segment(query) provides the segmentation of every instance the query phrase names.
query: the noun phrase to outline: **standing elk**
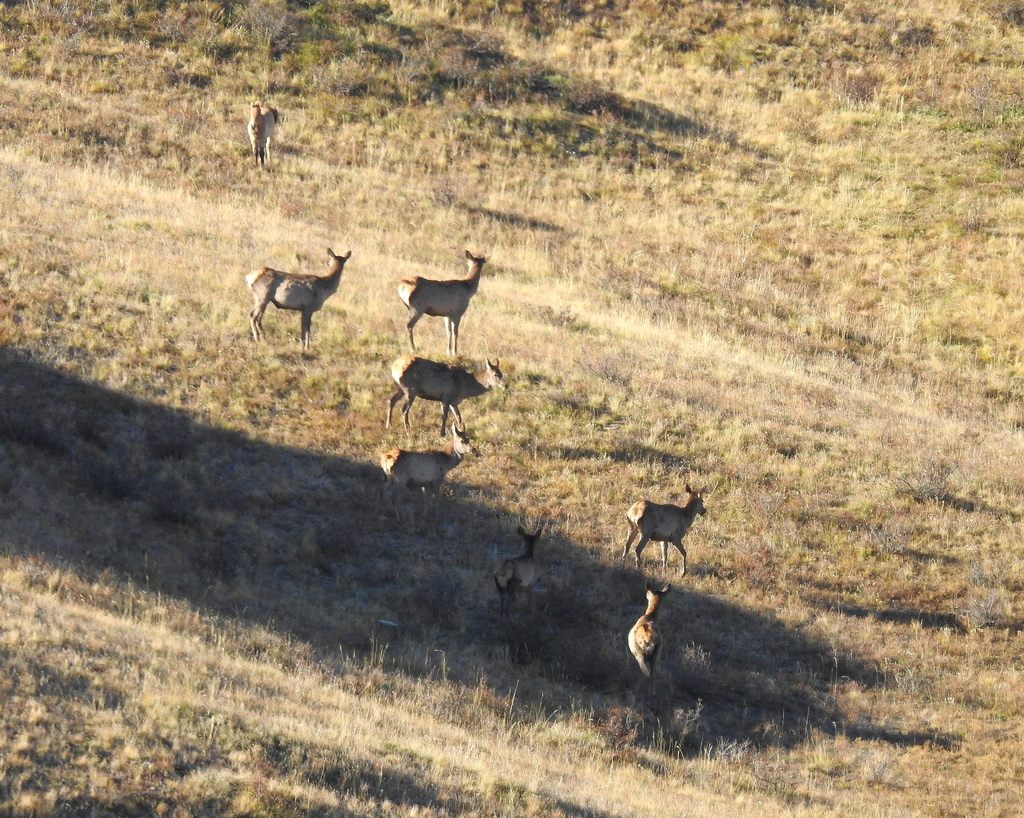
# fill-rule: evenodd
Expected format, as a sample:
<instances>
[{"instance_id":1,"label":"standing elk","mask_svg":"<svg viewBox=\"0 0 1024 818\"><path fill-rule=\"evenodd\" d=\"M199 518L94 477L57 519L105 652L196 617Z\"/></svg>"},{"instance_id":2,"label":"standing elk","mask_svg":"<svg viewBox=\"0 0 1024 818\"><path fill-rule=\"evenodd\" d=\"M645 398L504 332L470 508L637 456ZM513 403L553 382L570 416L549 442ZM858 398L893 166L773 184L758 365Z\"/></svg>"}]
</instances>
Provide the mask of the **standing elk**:
<instances>
[{"instance_id":1,"label":"standing elk","mask_svg":"<svg viewBox=\"0 0 1024 818\"><path fill-rule=\"evenodd\" d=\"M521 556L504 560L497 566L494 577L499 596L500 616L506 617L520 590L533 588L539 577L539 568L534 557L535 546L543 531L543 526L534 533L529 533L519 526L516 531L524 540L524 550Z\"/></svg>"},{"instance_id":2,"label":"standing elk","mask_svg":"<svg viewBox=\"0 0 1024 818\"><path fill-rule=\"evenodd\" d=\"M390 399L385 428L390 427L394 406L404 395L405 401L401 409L406 428L410 427L409 415L413 402L417 397L442 403L441 433L444 437L449 410L461 428L463 423L458 404L465 399L481 395L494 388L505 389L506 383L497 359L492 363L488 358L483 369L473 373L460 366L453 366L409 355L401 357L393 362L390 373L399 388Z\"/></svg>"},{"instance_id":3,"label":"standing elk","mask_svg":"<svg viewBox=\"0 0 1024 818\"><path fill-rule=\"evenodd\" d=\"M635 538L640 537L635 549L636 565L640 567L640 555L649 540L660 541L661 546L663 570L667 570L667 558L668 544L672 543L681 554L682 562L682 575L686 573L686 550L682 543L682 539L689 530L698 514L702 515L706 514L701 492L694 491L687 483L686 490L688 497L686 504L682 507L671 504L657 504L645 499L634 504L626 514L631 527L630 533L622 554L622 559L625 559Z\"/></svg>"},{"instance_id":4,"label":"standing elk","mask_svg":"<svg viewBox=\"0 0 1024 818\"><path fill-rule=\"evenodd\" d=\"M308 349L310 336L312 315L321 309L327 299L338 290L345 264L352 254L351 249L345 256L338 256L328 247L329 258L328 262L329 272L327 276L286 273L266 267L253 271L245 279L253 295L254 306L250 314L250 323L253 336L256 341L263 339L262 317L267 307L270 303L280 309L301 311L301 339L303 350Z\"/></svg>"},{"instance_id":5,"label":"standing elk","mask_svg":"<svg viewBox=\"0 0 1024 818\"><path fill-rule=\"evenodd\" d=\"M408 308L410 317L407 326L411 350L416 351L413 333L414 326L423 315L443 317L447 335L447 353L456 356L460 322L478 288L482 269L487 258L474 256L466 249L465 254L468 265L469 274L465 279L447 280L438 280L416 277L401 280L398 289L399 297Z\"/></svg>"},{"instance_id":6,"label":"standing elk","mask_svg":"<svg viewBox=\"0 0 1024 818\"><path fill-rule=\"evenodd\" d=\"M254 101L251 105L251 114L247 129L251 145L253 158L256 164L265 166L270 154L270 139L275 129L279 117L276 109Z\"/></svg>"},{"instance_id":7,"label":"standing elk","mask_svg":"<svg viewBox=\"0 0 1024 818\"><path fill-rule=\"evenodd\" d=\"M458 466L467 454L479 455L479 451L471 444L471 440L464 430L452 424L452 441L449 450L411 451L395 448L382 454L380 464L388 485L392 487L419 488L435 497L449 472Z\"/></svg>"},{"instance_id":8,"label":"standing elk","mask_svg":"<svg viewBox=\"0 0 1024 818\"><path fill-rule=\"evenodd\" d=\"M642 672L651 679L653 685L656 661L663 642L654 622L661 600L671 590L668 584L659 589L648 581L646 587L647 608L644 614L637 621L628 634L628 646L631 653L636 659Z\"/></svg>"}]
</instances>

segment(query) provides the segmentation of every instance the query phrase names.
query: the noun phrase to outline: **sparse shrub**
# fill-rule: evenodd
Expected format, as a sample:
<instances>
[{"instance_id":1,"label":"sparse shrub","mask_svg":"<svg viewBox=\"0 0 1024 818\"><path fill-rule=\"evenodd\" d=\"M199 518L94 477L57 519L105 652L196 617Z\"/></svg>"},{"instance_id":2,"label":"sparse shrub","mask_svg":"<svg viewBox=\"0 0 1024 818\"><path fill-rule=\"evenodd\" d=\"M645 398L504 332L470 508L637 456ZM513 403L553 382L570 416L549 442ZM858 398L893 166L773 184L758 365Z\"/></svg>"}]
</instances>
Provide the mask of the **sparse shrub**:
<instances>
[{"instance_id":1,"label":"sparse shrub","mask_svg":"<svg viewBox=\"0 0 1024 818\"><path fill-rule=\"evenodd\" d=\"M1003 586L1002 572L998 564L976 559L971 562L968 573L969 587L966 597L957 612L965 628L969 631L979 630L997 625L1006 613L1007 608L1006 593Z\"/></svg>"},{"instance_id":2,"label":"sparse shrub","mask_svg":"<svg viewBox=\"0 0 1024 818\"><path fill-rule=\"evenodd\" d=\"M936 29L932 23L906 19L894 21L889 38L889 43L894 49L901 52L930 46L935 43L937 35Z\"/></svg>"},{"instance_id":3,"label":"sparse shrub","mask_svg":"<svg viewBox=\"0 0 1024 818\"><path fill-rule=\"evenodd\" d=\"M870 544L879 554L894 555L902 555L908 551L908 530L905 524L886 522L868 527L867 536Z\"/></svg>"},{"instance_id":4,"label":"sparse shrub","mask_svg":"<svg viewBox=\"0 0 1024 818\"><path fill-rule=\"evenodd\" d=\"M914 473L897 481L897 491L910 497L919 502L936 502L946 504L955 504L956 498L950 487L950 480L958 470L958 466L953 462L945 458L933 458L922 462Z\"/></svg>"},{"instance_id":5,"label":"sparse shrub","mask_svg":"<svg viewBox=\"0 0 1024 818\"><path fill-rule=\"evenodd\" d=\"M872 66L840 64L832 67L826 73L827 81L838 98L854 105L863 105L874 101L878 95L884 80L882 74Z\"/></svg>"},{"instance_id":6,"label":"sparse shrub","mask_svg":"<svg viewBox=\"0 0 1024 818\"><path fill-rule=\"evenodd\" d=\"M0 437L14 443L29 446L49 455L59 455L65 453L69 447L64 431L45 418L18 409L8 404L0 407Z\"/></svg>"},{"instance_id":7,"label":"sparse shrub","mask_svg":"<svg viewBox=\"0 0 1024 818\"><path fill-rule=\"evenodd\" d=\"M1005 0L1002 2L992 2L985 5L986 11L996 19L1006 24L1017 27L1024 27L1024 3L1019 0Z\"/></svg>"},{"instance_id":8,"label":"sparse shrub","mask_svg":"<svg viewBox=\"0 0 1024 818\"><path fill-rule=\"evenodd\" d=\"M248 4L238 13L238 23L244 29L249 31L266 50L269 55L275 57L279 56L297 42L302 32L302 21L298 16L289 11L283 0L249 0Z\"/></svg>"},{"instance_id":9,"label":"sparse shrub","mask_svg":"<svg viewBox=\"0 0 1024 818\"><path fill-rule=\"evenodd\" d=\"M411 620L430 627L452 628L463 618L469 596L466 586L458 577L450 573L441 573L422 578L416 585L403 608L406 616Z\"/></svg>"},{"instance_id":10,"label":"sparse shrub","mask_svg":"<svg viewBox=\"0 0 1024 818\"><path fill-rule=\"evenodd\" d=\"M596 724L599 734L606 740L612 752L612 761L629 763L637 758L636 749L642 742L646 720L641 713L626 707L611 707Z\"/></svg>"}]
</instances>

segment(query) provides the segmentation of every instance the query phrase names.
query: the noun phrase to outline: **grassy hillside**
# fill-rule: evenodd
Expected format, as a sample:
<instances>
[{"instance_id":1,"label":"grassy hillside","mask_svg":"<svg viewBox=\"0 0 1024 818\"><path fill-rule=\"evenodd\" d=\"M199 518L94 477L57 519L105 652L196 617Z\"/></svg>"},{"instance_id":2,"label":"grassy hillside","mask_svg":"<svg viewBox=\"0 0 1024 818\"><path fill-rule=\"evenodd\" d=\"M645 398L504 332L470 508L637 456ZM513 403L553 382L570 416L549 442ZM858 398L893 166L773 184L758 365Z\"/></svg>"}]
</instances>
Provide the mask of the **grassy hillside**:
<instances>
[{"instance_id":1,"label":"grassy hillside","mask_svg":"<svg viewBox=\"0 0 1024 818\"><path fill-rule=\"evenodd\" d=\"M16 815L1015 816L1024 797L1022 672L1024 461L1024 284L1018 273L1024 211L1024 13L1018 3L944 4L636 2L51 2L0 5L0 700L0 812ZM437 404L417 402L411 431L384 428L392 360L408 351L398 278L461 275L466 248L489 258L460 336L466 366L497 357L511 387L461 406L481 456L460 465L436 505L411 494L390 506L376 464L384 448L439 446ZM298 314L268 310L264 344L250 339L245 274L262 265L303 273L324 271L328 249L351 254L340 289L314 317L312 349L301 352ZM710 490L688 542L689 574L648 547L641 570L619 560L634 500L677 501L687 484ZM507 620L500 619L491 566L520 548L515 528L545 523L542 586ZM673 583L661 614L663 675L652 691L625 648L649 578ZM253 167L244 130L250 101L259 97L283 112L267 169ZM420 354L446 361L441 320L425 317L416 328Z\"/></svg>"}]
</instances>

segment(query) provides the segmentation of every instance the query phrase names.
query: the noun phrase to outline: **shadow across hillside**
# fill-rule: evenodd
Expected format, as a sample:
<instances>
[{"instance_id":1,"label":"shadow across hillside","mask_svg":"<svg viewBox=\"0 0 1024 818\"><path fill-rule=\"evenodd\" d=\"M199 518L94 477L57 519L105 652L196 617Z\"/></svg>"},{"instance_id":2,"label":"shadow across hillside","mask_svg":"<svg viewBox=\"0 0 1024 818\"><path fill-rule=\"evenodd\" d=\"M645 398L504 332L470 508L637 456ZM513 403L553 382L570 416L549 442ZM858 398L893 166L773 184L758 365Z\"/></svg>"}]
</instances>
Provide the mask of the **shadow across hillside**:
<instances>
[{"instance_id":1,"label":"shadow across hillside","mask_svg":"<svg viewBox=\"0 0 1024 818\"><path fill-rule=\"evenodd\" d=\"M516 552L509 520L477 505L456 482L439 518L416 496L395 511L380 512L382 482L376 464L271 444L198 422L185 412L139 400L35 362L26 353L0 349L0 525L7 552L70 566L90 577L117 575L145 589L173 595L210 614L229 616L286 633L328 654L368 654L383 642L393 644L396 664L406 672L428 674L432 669L407 658L436 652L476 657L450 663L450 681L478 685L480 657L489 656L503 667L491 680L493 691L536 713L550 714L583 701L596 712L634 711L639 728L625 732L629 741L688 750L739 743L793 747L814 731L859 735L900 745L955 746L954 738L847 722L835 703L835 686L851 680L867 688L885 683L875 668L777 620L692 590L676 578L661 619L670 643L657 689L651 692L625 647L626 633L643 609L643 573L596 558L553 531L544 545L546 586L506 620L499 619L490 568L494 557L480 543L502 538ZM548 682L518 686L520 672ZM609 741L627 740L608 727Z\"/></svg>"},{"instance_id":2,"label":"shadow across hillside","mask_svg":"<svg viewBox=\"0 0 1024 818\"><path fill-rule=\"evenodd\" d=\"M620 716L608 717L607 736L613 745L620 741L674 747L685 753L712 753L742 746L791 748L807 741L812 734L845 735L905 746L928 744L949 750L959 745L957 737L940 732L904 731L894 724L877 725L864 716L851 722L837 705L837 689L852 683L867 689L886 685L886 676L878 667L856 656L837 652L833 646L766 614L754 612L724 599L690 590L677 574L663 577L673 585L658 618L666 643L656 685L653 689L628 652L625 636L643 611L646 575L633 567L592 564L573 565L564 581L542 594L529 609L495 626L495 636L509 661L526 665L543 664L551 675L599 694L608 714L631 713L631 729L622 728ZM646 567L653 573L656 557L645 552ZM616 557L622 545L615 543Z\"/></svg>"}]
</instances>

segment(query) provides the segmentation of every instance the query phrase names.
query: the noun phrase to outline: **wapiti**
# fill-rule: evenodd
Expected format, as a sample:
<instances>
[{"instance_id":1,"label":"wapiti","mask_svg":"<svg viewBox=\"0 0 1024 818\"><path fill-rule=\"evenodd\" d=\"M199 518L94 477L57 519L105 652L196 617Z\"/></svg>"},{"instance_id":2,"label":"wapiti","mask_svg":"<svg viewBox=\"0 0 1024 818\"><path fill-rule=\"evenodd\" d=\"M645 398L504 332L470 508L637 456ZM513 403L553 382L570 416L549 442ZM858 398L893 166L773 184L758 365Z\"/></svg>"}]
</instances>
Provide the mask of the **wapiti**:
<instances>
[{"instance_id":1,"label":"wapiti","mask_svg":"<svg viewBox=\"0 0 1024 818\"><path fill-rule=\"evenodd\" d=\"M276 109L254 101L251 105L251 114L247 129L251 144L253 159L256 164L265 166L270 154L270 139L275 129L279 117Z\"/></svg>"},{"instance_id":2,"label":"wapiti","mask_svg":"<svg viewBox=\"0 0 1024 818\"><path fill-rule=\"evenodd\" d=\"M408 308L410 317L407 326L411 349L415 351L413 328L423 315L443 317L447 335L447 353L456 356L460 322L478 288L482 269L487 258L474 256L466 249L469 274L467 278L452 280L438 280L416 277L401 280L398 289L399 297Z\"/></svg>"},{"instance_id":3,"label":"wapiti","mask_svg":"<svg viewBox=\"0 0 1024 818\"><path fill-rule=\"evenodd\" d=\"M453 424L451 445L447 451L433 450L421 452L396 448L382 454L380 463L387 483L390 487L419 488L433 496L437 495L442 484L450 471L458 466L466 455L471 453L479 455L478 450L471 444L471 440L464 430Z\"/></svg>"},{"instance_id":4,"label":"wapiti","mask_svg":"<svg viewBox=\"0 0 1024 818\"><path fill-rule=\"evenodd\" d=\"M351 257L352 251L341 257L328 248L328 261L329 273L325 276L286 273L266 267L253 271L245 279L253 295L254 306L250 314L250 323L254 340L259 341L264 337L262 322L263 315L268 305L272 304L279 309L301 311L301 338L303 349L308 349L312 315L321 309L326 299L335 293L339 286L346 261Z\"/></svg>"},{"instance_id":5,"label":"wapiti","mask_svg":"<svg viewBox=\"0 0 1024 818\"><path fill-rule=\"evenodd\" d=\"M539 577L539 568L534 557L535 546L542 534L543 526L534 533L529 533L519 526L516 531L524 540L524 550L521 556L502 561L495 570L494 577L499 596L500 616L506 617L520 590L533 588Z\"/></svg>"},{"instance_id":6,"label":"wapiti","mask_svg":"<svg viewBox=\"0 0 1024 818\"><path fill-rule=\"evenodd\" d=\"M681 542L698 514L702 515L706 514L701 492L694 491L686 484L687 502L683 507L671 504L657 504L645 499L634 504L626 514L631 527L630 533L622 554L622 559L625 559L635 538L640 537L635 549L636 565L640 566L640 555L647 543L652 540L661 542L663 570L667 570L667 556L668 544L672 543L680 553L682 558L682 574L686 574L686 549Z\"/></svg>"},{"instance_id":7,"label":"wapiti","mask_svg":"<svg viewBox=\"0 0 1024 818\"><path fill-rule=\"evenodd\" d=\"M643 673L653 681L656 661L660 651L662 640L654 622L661 600L671 589L667 584L659 589L648 581L646 585L647 610L637 621L628 634L628 642L629 650L636 659Z\"/></svg>"},{"instance_id":8,"label":"wapiti","mask_svg":"<svg viewBox=\"0 0 1024 818\"><path fill-rule=\"evenodd\" d=\"M393 361L391 372L398 389L390 399L385 428L389 427L394 407L404 395L405 401L401 409L406 428L410 427L409 415L413 402L417 397L442 403L441 434L444 437L449 410L461 428L463 423L458 404L465 399L481 395L494 388L505 389L506 383L497 359L492 363L488 358L483 369L476 372L471 372L462 367L449 365L409 355Z\"/></svg>"}]
</instances>

